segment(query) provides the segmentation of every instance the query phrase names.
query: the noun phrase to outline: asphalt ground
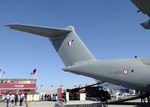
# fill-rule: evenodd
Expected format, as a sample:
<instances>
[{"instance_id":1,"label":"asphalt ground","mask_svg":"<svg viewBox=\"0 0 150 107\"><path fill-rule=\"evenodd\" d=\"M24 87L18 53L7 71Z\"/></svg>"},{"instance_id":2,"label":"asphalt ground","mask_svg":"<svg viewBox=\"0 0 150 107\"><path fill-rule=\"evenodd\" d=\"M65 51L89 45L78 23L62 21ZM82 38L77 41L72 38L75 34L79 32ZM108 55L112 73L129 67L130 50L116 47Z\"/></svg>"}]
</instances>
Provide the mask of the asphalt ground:
<instances>
[{"instance_id":1,"label":"asphalt ground","mask_svg":"<svg viewBox=\"0 0 150 107\"><path fill-rule=\"evenodd\" d=\"M150 103L149 105L146 100L146 103L141 103L141 100L139 99L136 100L133 100L125 102L118 104L109 104L108 107L150 107Z\"/></svg>"},{"instance_id":2,"label":"asphalt ground","mask_svg":"<svg viewBox=\"0 0 150 107\"><path fill-rule=\"evenodd\" d=\"M19 102L17 105L18 106L16 106L13 104L9 104L9 107L50 107L54 107L55 103L55 102L46 101L43 101L39 102L30 102L29 101L28 106L25 105L27 104L23 103L23 106L19 106ZM6 102L0 102L0 107L6 107Z\"/></svg>"},{"instance_id":3,"label":"asphalt ground","mask_svg":"<svg viewBox=\"0 0 150 107\"><path fill-rule=\"evenodd\" d=\"M55 107L55 102L45 101L41 102L30 102L28 107Z\"/></svg>"},{"instance_id":4,"label":"asphalt ground","mask_svg":"<svg viewBox=\"0 0 150 107\"><path fill-rule=\"evenodd\" d=\"M122 103L118 104L110 104L105 107L150 107L150 103L149 105L147 102L145 104L141 104L140 98L139 100L134 100ZM55 103L56 102L45 101L42 101L38 102L32 102L28 103L28 107L54 107ZM11 105L8 106L11 107L27 107L26 104L23 104L23 106L19 106L19 102L17 106ZM6 107L6 102L0 102L0 107Z\"/></svg>"}]
</instances>

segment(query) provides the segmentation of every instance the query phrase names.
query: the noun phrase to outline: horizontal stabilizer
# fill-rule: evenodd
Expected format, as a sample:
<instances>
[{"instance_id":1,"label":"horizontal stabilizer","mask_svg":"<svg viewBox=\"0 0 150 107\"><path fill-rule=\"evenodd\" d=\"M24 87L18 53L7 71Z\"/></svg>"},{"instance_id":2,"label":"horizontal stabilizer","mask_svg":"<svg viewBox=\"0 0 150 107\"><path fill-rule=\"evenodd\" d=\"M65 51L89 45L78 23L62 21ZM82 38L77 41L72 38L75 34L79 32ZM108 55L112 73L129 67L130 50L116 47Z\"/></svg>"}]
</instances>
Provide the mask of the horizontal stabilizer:
<instances>
[{"instance_id":1,"label":"horizontal stabilizer","mask_svg":"<svg viewBox=\"0 0 150 107\"><path fill-rule=\"evenodd\" d=\"M8 27L12 29L14 29L26 32L39 35L42 36L49 37L47 38L52 38L53 36L67 34L71 32L70 30L59 29L53 28L40 27L27 25L15 24L8 24L10 25L5 25Z\"/></svg>"},{"instance_id":2,"label":"horizontal stabilizer","mask_svg":"<svg viewBox=\"0 0 150 107\"><path fill-rule=\"evenodd\" d=\"M150 29L150 19L146 21L140 24L146 29Z\"/></svg>"},{"instance_id":3,"label":"horizontal stabilizer","mask_svg":"<svg viewBox=\"0 0 150 107\"><path fill-rule=\"evenodd\" d=\"M139 9L141 11L145 14L149 16L150 18L150 0L131 0Z\"/></svg>"}]
</instances>

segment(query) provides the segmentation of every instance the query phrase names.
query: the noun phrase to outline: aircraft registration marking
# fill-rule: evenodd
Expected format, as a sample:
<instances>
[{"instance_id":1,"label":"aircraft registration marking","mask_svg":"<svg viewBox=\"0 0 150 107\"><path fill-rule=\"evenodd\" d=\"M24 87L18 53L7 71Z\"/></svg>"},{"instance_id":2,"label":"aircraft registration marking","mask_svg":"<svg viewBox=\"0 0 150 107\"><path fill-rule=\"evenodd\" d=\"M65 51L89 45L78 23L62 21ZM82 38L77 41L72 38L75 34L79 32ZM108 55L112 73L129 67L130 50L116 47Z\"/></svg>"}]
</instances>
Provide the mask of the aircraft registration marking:
<instances>
[{"instance_id":1,"label":"aircraft registration marking","mask_svg":"<svg viewBox=\"0 0 150 107\"><path fill-rule=\"evenodd\" d=\"M123 70L124 75L127 75L128 74L128 70L126 69Z\"/></svg>"}]
</instances>

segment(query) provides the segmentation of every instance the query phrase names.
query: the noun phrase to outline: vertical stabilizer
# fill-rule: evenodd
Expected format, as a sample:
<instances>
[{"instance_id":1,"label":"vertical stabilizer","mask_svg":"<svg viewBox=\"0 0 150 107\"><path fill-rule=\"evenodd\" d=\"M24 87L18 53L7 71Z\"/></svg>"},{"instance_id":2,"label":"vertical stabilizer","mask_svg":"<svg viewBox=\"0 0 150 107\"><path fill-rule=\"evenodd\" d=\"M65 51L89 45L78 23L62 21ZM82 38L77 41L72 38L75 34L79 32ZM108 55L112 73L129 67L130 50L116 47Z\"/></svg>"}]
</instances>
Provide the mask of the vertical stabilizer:
<instances>
[{"instance_id":1,"label":"vertical stabilizer","mask_svg":"<svg viewBox=\"0 0 150 107\"><path fill-rule=\"evenodd\" d=\"M12 25L6 25L13 29L20 30L22 31L31 33L43 36L48 37L52 43L55 49L61 58L65 65L66 66L70 66L76 63L84 61L96 59L94 57L88 49L83 43L80 39L72 26L69 26L64 29L49 28L41 27L32 26L24 25L14 24L10 24Z\"/></svg>"},{"instance_id":2,"label":"vertical stabilizer","mask_svg":"<svg viewBox=\"0 0 150 107\"><path fill-rule=\"evenodd\" d=\"M72 31L69 33L64 35L58 36L59 37L55 40L52 40L52 43L59 55L67 67L68 66L75 64L73 63L89 60L94 59L94 57L88 49L83 43L78 36L75 31L73 27L71 26L67 27L66 30Z\"/></svg>"}]
</instances>

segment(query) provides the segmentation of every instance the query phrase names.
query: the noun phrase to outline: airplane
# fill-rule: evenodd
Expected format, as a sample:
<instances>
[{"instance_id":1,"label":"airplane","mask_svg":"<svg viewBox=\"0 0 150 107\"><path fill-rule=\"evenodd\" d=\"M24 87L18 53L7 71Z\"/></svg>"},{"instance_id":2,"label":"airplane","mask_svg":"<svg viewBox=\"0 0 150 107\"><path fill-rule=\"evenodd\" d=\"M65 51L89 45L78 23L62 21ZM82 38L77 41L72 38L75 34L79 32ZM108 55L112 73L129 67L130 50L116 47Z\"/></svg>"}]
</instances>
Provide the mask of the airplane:
<instances>
[{"instance_id":1,"label":"airplane","mask_svg":"<svg viewBox=\"0 0 150 107\"><path fill-rule=\"evenodd\" d=\"M136 58L138 57L126 59L106 60L97 60L81 40L75 31L74 27L73 26L69 26L64 28L51 28L47 27L35 26L19 24L10 24L5 26L9 27L9 28L18 30L34 34L48 38L50 40L56 51L62 60L65 66L63 69L64 71L74 73L80 75L87 76L93 78L97 80L103 81L123 86L129 88L138 90L146 92L150 92L150 58ZM144 6L148 4L143 5L146 1L150 4L149 0L132 0L132 2L140 7L141 5ZM140 8L140 11L143 11L146 15L146 12L149 16L150 11L150 7L145 8L147 9ZM144 10L148 9L148 13Z\"/></svg>"},{"instance_id":2,"label":"airplane","mask_svg":"<svg viewBox=\"0 0 150 107\"><path fill-rule=\"evenodd\" d=\"M130 0L139 8L138 12L141 12L149 17L150 17L150 0ZM147 20L141 23L142 26L146 29L150 29L150 19Z\"/></svg>"}]
</instances>

